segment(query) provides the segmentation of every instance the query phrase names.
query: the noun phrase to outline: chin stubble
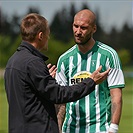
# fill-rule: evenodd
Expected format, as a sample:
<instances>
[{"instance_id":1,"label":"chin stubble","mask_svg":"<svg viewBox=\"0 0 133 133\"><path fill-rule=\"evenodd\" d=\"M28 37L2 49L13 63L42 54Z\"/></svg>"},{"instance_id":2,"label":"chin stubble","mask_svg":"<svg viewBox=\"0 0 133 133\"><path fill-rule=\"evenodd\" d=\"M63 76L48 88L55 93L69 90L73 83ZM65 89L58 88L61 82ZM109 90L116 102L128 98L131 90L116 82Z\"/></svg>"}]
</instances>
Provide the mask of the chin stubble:
<instances>
[{"instance_id":1,"label":"chin stubble","mask_svg":"<svg viewBox=\"0 0 133 133\"><path fill-rule=\"evenodd\" d=\"M91 35L85 42L77 43L76 41L74 42L78 45L84 45L91 39Z\"/></svg>"}]
</instances>

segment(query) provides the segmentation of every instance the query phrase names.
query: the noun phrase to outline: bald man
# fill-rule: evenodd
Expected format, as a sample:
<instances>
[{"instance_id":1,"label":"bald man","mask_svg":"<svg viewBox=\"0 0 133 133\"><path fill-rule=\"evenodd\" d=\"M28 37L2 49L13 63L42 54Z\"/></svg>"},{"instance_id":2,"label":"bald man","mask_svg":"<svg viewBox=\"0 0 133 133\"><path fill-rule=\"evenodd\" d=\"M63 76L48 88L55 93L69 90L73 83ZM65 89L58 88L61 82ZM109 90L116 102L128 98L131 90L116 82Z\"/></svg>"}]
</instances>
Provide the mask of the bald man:
<instances>
[{"instance_id":1,"label":"bald man","mask_svg":"<svg viewBox=\"0 0 133 133\"><path fill-rule=\"evenodd\" d=\"M94 40L93 35L97 31L96 20L96 16L91 10L85 9L78 12L74 17L73 27L73 31L75 43L75 45L60 56L58 60L57 68L58 68L56 76L57 81L62 85L71 85L76 84L80 82L84 79L88 77L102 64L102 71L104 71L111 67L111 70L106 81L100 84L95 87L95 91L81 99L75 102L71 102L60 106L57 113L58 121L60 132L67 133L115 133L118 131L118 127L120 120L122 108L122 89L125 85L124 78L119 57L115 50L107 45L101 42Z\"/></svg>"}]
</instances>

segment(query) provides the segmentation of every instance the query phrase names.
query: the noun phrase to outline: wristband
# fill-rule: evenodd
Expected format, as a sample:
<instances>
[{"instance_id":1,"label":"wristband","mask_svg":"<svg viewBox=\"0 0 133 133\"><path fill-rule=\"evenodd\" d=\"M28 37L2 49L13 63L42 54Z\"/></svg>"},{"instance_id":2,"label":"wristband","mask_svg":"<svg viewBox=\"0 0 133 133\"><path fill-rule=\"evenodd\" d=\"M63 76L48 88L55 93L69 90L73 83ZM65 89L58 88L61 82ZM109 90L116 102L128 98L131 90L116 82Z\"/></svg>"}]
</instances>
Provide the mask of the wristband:
<instances>
[{"instance_id":1,"label":"wristband","mask_svg":"<svg viewBox=\"0 0 133 133\"><path fill-rule=\"evenodd\" d=\"M116 133L118 132L118 125L113 123L110 124L109 132Z\"/></svg>"}]
</instances>

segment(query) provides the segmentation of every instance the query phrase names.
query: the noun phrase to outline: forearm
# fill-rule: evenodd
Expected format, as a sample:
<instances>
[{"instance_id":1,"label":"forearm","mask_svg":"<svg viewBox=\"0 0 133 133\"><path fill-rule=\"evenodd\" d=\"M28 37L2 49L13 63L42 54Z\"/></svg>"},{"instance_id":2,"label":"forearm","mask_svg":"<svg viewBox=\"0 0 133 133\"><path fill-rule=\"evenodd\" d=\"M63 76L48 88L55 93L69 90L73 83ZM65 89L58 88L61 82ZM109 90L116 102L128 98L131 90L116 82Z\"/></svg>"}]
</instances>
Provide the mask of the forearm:
<instances>
[{"instance_id":1,"label":"forearm","mask_svg":"<svg viewBox=\"0 0 133 133\"><path fill-rule=\"evenodd\" d=\"M118 88L114 88L116 89L113 89L110 91L111 95L111 103L112 101L111 110L111 122L109 130L109 133L117 133L118 132L118 128L121 116L122 108L122 90Z\"/></svg>"},{"instance_id":2,"label":"forearm","mask_svg":"<svg viewBox=\"0 0 133 133\"><path fill-rule=\"evenodd\" d=\"M114 123L119 125L121 115L122 109L122 97L121 90L120 92L113 94L111 97L112 101L111 99L112 104L111 109L111 116L112 114L111 119L111 123Z\"/></svg>"},{"instance_id":3,"label":"forearm","mask_svg":"<svg viewBox=\"0 0 133 133\"><path fill-rule=\"evenodd\" d=\"M58 122L59 132L61 133L62 131L62 127L64 120L66 111L65 111L66 109L66 105L64 104L57 104L56 106L58 111L57 112L57 116Z\"/></svg>"},{"instance_id":4,"label":"forearm","mask_svg":"<svg viewBox=\"0 0 133 133\"><path fill-rule=\"evenodd\" d=\"M111 112L112 116L111 119L111 123L113 123L119 125L121 115L122 109L122 98L119 98L119 101L118 99L116 100L114 99L116 98L112 99L112 105Z\"/></svg>"}]
</instances>

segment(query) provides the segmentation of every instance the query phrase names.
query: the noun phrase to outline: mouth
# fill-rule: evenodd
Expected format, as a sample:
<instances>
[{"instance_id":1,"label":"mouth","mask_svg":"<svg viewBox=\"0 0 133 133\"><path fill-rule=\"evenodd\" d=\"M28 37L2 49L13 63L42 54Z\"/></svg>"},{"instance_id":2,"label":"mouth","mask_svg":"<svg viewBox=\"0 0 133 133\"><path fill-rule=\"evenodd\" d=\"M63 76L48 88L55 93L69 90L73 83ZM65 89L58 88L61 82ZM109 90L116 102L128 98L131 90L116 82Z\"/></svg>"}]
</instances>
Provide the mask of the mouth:
<instances>
[{"instance_id":1,"label":"mouth","mask_svg":"<svg viewBox=\"0 0 133 133\"><path fill-rule=\"evenodd\" d=\"M82 40L84 38L80 36L75 36L75 39L78 40Z\"/></svg>"}]
</instances>

